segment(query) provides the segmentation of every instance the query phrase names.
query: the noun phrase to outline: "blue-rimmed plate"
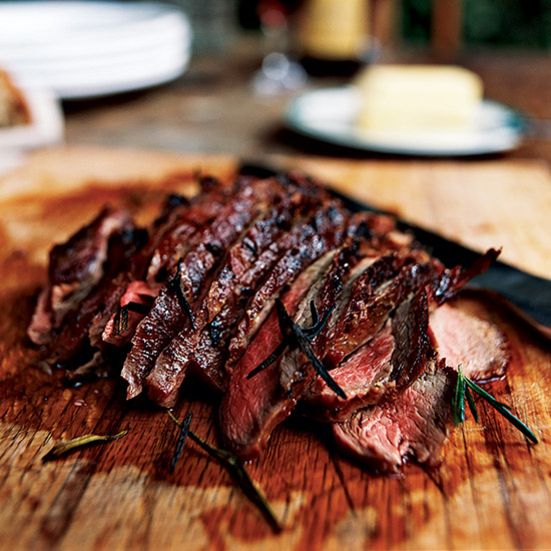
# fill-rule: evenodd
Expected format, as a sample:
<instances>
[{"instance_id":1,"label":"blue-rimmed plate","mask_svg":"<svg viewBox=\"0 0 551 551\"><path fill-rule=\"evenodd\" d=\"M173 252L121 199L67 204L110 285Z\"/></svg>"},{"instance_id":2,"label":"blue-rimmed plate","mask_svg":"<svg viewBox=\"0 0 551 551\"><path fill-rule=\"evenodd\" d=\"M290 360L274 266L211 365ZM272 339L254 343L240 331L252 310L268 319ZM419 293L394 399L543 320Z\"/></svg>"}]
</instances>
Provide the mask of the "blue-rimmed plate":
<instances>
[{"instance_id":1,"label":"blue-rimmed plate","mask_svg":"<svg viewBox=\"0 0 551 551\"><path fill-rule=\"evenodd\" d=\"M286 124L295 131L307 136L324 142L359 150L395 154L421 156L463 156L480 155L503 152L516 148L522 140L526 127L524 120L518 113L502 104L488 100L481 101L474 129L462 131L434 131L401 133L397 132L374 132L362 130L356 127L355 123L359 111L361 99L359 92L354 86L347 86L314 90L300 94L292 101L286 113Z\"/></svg>"}]
</instances>

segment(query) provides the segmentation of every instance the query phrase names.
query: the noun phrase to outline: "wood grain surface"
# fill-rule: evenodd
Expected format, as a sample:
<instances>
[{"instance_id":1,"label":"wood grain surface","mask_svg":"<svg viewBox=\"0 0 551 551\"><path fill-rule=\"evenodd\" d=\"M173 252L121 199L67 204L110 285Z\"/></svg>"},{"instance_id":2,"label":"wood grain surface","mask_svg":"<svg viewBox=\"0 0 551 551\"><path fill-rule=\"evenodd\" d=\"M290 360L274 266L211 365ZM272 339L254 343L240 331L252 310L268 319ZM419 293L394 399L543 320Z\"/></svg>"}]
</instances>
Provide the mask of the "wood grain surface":
<instances>
[{"instance_id":1,"label":"wood grain surface","mask_svg":"<svg viewBox=\"0 0 551 551\"><path fill-rule=\"evenodd\" d=\"M337 453L324 429L298 418L277 429L263 458L250 464L251 475L265 491L286 529L275 536L220 466L190 444L172 476L167 468L177 439L177 429L164 413L145 404L125 404L120 384L106 380L75 389L62 387L60 373L47 374L39 368L36 355L24 338L39 286L44 283L46 253L51 243L63 239L106 202L128 205L144 221L168 189L192 190L194 173L197 169L228 177L236 167L232 157L181 157L169 154L79 148L40 153L0 183L0 549L367 549L510 549L551 547L551 407L551 358L549 346L500 307L466 294L460 306L496 323L508 336L513 360L505 380L493 384L490 389L533 427L541 443L533 447L509 424L481 403L481 425L470 420L453 433L445 448L441 467L429 472L408 465L402 477L376 477ZM351 162L311 159L278 159L324 177L343 190L474 246L503 245L505 259L541 275L551 276L550 210L551 182L546 167L533 162L491 161L477 163ZM177 409L180 418L190 409L194 412L194 431L216 443L215 398L188 386ZM114 433L128 428L129 434L116 442L84 450L59 461L43 464L40 459L56 441L92 432L100 434Z\"/></svg>"}]
</instances>

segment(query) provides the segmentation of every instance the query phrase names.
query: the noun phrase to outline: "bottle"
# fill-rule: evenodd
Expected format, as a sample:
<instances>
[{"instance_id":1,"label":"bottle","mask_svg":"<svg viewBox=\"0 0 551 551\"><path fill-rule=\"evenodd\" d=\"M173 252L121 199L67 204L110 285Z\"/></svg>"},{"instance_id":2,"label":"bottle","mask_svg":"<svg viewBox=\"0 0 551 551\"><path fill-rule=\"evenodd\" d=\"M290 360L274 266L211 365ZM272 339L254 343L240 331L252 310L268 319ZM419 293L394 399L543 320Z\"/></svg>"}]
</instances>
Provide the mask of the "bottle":
<instances>
[{"instance_id":1,"label":"bottle","mask_svg":"<svg viewBox=\"0 0 551 551\"><path fill-rule=\"evenodd\" d=\"M369 49L369 0L306 0L298 16L298 28L296 37L297 45L301 55L301 61L307 72L314 76L351 76L359 70L367 61L367 53Z\"/></svg>"}]
</instances>

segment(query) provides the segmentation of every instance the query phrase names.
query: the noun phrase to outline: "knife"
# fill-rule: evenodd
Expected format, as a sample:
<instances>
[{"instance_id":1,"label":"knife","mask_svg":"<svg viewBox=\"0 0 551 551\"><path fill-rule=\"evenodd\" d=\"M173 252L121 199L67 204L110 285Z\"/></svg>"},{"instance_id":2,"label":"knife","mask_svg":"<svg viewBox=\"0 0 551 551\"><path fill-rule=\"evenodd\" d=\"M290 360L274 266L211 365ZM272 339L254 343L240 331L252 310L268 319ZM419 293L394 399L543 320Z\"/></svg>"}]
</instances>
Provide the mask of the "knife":
<instances>
[{"instance_id":1,"label":"knife","mask_svg":"<svg viewBox=\"0 0 551 551\"><path fill-rule=\"evenodd\" d=\"M486 289L497 293L512 305L517 313L546 338L551 338L551 280L535 276L497 259L486 272L475 277L469 284L470 289ZM412 233L417 241L423 245L434 256L442 261L446 266L469 265L480 256L480 253L435 233L398 219L392 214L351 198L337 191L330 189L331 193L342 201L347 208L354 212L363 211L389 215L396 219L399 230ZM242 161L237 172L241 175L265 178L283 176L285 172L261 163ZM492 293L493 298L498 297Z\"/></svg>"}]
</instances>

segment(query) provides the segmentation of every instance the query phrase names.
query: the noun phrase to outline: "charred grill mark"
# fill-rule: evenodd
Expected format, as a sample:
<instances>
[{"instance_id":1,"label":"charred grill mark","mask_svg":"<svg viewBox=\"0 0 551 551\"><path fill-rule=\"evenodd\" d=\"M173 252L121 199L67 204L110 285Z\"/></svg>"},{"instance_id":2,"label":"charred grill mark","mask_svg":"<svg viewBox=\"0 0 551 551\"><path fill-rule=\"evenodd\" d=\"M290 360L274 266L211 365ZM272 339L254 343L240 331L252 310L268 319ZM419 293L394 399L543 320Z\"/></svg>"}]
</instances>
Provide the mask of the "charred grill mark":
<instances>
[{"instance_id":1,"label":"charred grill mark","mask_svg":"<svg viewBox=\"0 0 551 551\"><path fill-rule=\"evenodd\" d=\"M215 257L219 257L220 256L224 253L224 248L219 244L214 242L210 242L205 244L205 249Z\"/></svg>"},{"instance_id":2,"label":"charred grill mark","mask_svg":"<svg viewBox=\"0 0 551 551\"><path fill-rule=\"evenodd\" d=\"M114 320L115 330L115 335L120 335L127 330L128 326L128 307L121 307L117 312Z\"/></svg>"},{"instance_id":3,"label":"charred grill mark","mask_svg":"<svg viewBox=\"0 0 551 551\"><path fill-rule=\"evenodd\" d=\"M177 270L174 276L170 280L168 285L173 289L177 296L178 301L180 306L185 313L189 320L192 328L195 329L195 321L192 309L182 289L181 284L182 265L183 261L180 259L177 265Z\"/></svg>"},{"instance_id":4,"label":"charred grill mark","mask_svg":"<svg viewBox=\"0 0 551 551\"><path fill-rule=\"evenodd\" d=\"M258 251L255 243L250 237L246 236L243 240L242 242L244 247L250 251L253 255L256 255Z\"/></svg>"}]
</instances>

